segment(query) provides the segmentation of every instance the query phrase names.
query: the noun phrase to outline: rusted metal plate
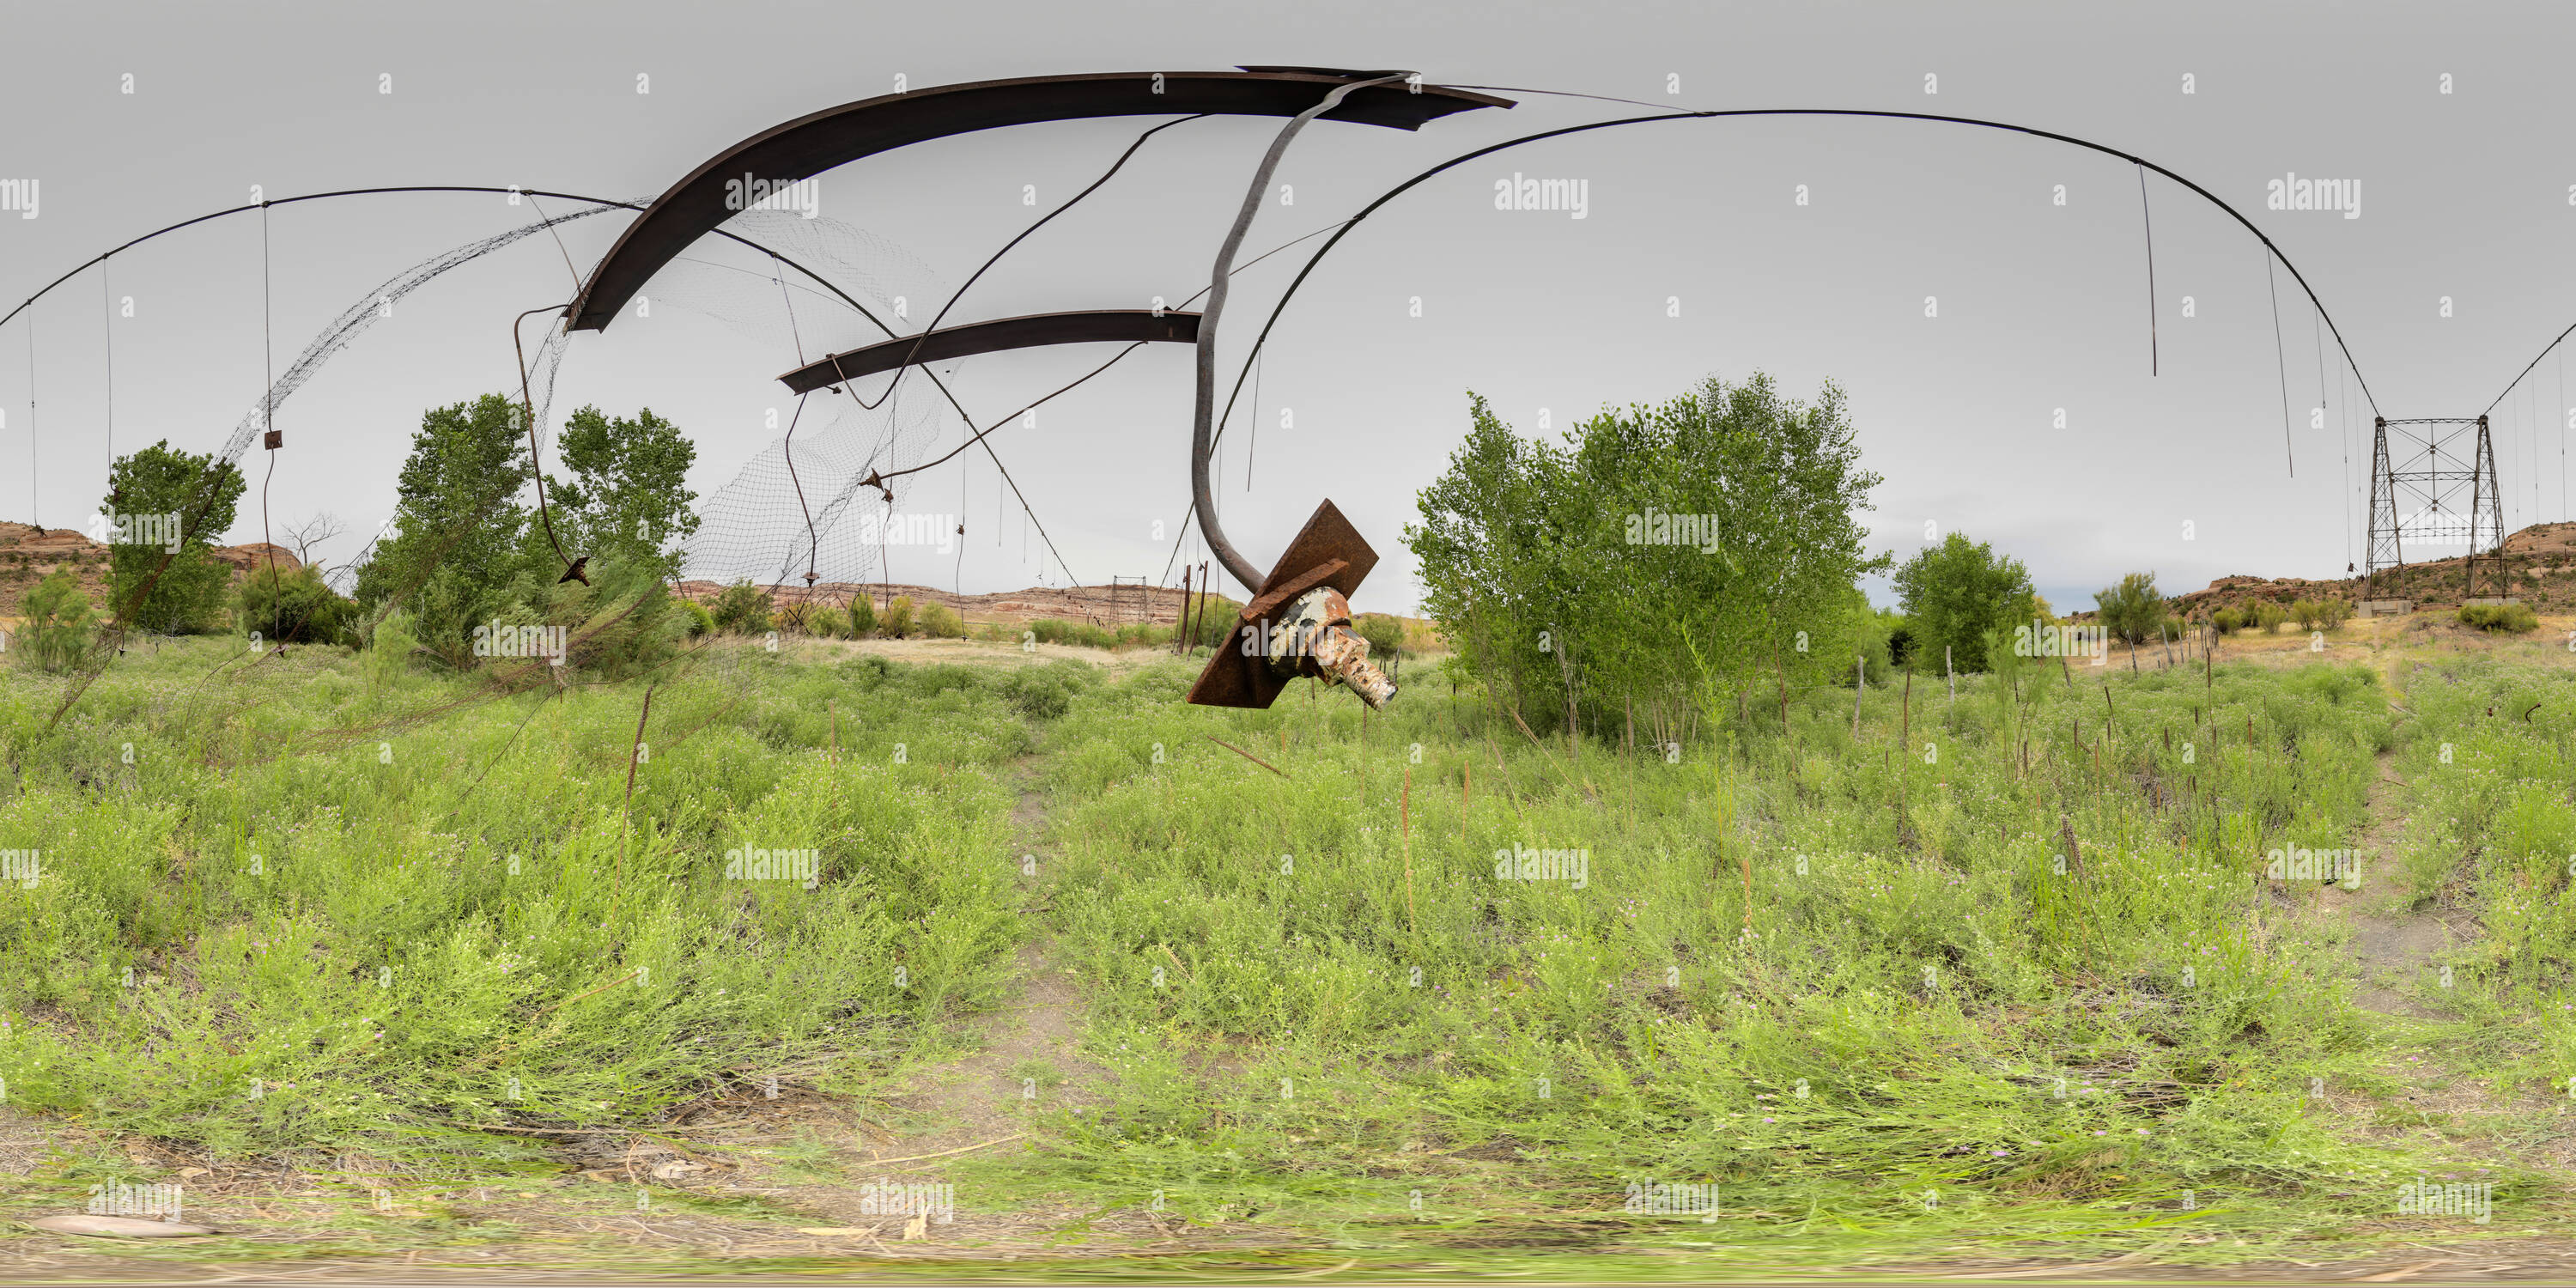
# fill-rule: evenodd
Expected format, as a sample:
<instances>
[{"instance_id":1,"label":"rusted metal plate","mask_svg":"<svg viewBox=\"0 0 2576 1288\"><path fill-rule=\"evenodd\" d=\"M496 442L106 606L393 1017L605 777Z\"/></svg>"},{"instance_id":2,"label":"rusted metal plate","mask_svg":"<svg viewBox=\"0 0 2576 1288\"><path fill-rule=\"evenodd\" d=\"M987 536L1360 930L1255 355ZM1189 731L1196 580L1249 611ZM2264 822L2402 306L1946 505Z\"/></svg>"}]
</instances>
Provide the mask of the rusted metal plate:
<instances>
[{"instance_id":1,"label":"rusted metal plate","mask_svg":"<svg viewBox=\"0 0 2576 1288\"><path fill-rule=\"evenodd\" d=\"M1078 311L1021 316L945 328L935 332L897 338L824 358L778 377L791 391L801 394L904 366L1004 350L1087 342L1175 342L1196 344L1200 313L1135 309Z\"/></svg>"},{"instance_id":2,"label":"rusted metal plate","mask_svg":"<svg viewBox=\"0 0 2576 1288\"><path fill-rule=\"evenodd\" d=\"M750 185L793 183L868 156L925 141L988 129L1047 121L1118 116L1217 114L1295 116L1348 77L1331 73L1271 71L1148 71L1017 78L932 87L845 104L782 123L728 148L684 177L629 225L566 310L571 330L602 330L658 270L694 242L744 210ZM1485 107L1512 107L1512 101L1461 90L1398 84L1357 89L1323 119L1410 130L1449 114Z\"/></svg>"},{"instance_id":3,"label":"rusted metal plate","mask_svg":"<svg viewBox=\"0 0 2576 1288\"><path fill-rule=\"evenodd\" d=\"M1305 579L1302 575L1339 560L1343 566L1298 591L1326 585L1350 597L1379 559L1375 552L1330 500L1324 500L1272 569L1252 601L1258 603L1271 592ZM1288 680L1273 673L1262 656L1245 656L1241 622L1239 618L1234 632L1218 647L1187 697L1192 704L1267 709L1286 685Z\"/></svg>"}]
</instances>

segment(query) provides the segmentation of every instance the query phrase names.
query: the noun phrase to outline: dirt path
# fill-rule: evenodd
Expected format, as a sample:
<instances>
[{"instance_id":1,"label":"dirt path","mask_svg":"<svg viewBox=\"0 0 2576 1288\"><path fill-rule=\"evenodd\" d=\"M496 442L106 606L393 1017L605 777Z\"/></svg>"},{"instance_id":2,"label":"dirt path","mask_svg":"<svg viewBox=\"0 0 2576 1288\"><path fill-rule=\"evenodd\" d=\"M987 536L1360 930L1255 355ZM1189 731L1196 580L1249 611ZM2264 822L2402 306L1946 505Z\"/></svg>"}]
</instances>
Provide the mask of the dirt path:
<instances>
[{"instance_id":1,"label":"dirt path","mask_svg":"<svg viewBox=\"0 0 2576 1288\"><path fill-rule=\"evenodd\" d=\"M2318 913L2330 924L2346 927L2359 976L2353 1002L2362 1010L2420 1020L2447 1020L2455 1017L2416 998L2438 981L2438 961L2453 947L2454 931L2437 909L2417 909L2393 876L2407 832L2412 800L2412 788L2396 775L2392 753L2380 753L2368 800L2369 821L2357 843L2363 875L2358 890L2330 884L2322 889Z\"/></svg>"},{"instance_id":2,"label":"dirt path","mask_svg":"<svg viewBox=\"0 0 2576 1288\"><path fill-rule=\"evenodd\" d=\"M1010 1000L977 1020L972 1031L977 1052L930 1072L931 1083L919 1094L893 1102L919 1123L918 1133L902 1135L869 1152L873 1158L909 1157L964 1147L1018 1133L1030 1107L1057 1099L1050 1091L1080 1063L1076 1050L1081 1002L1069 974L1054 954L1052 941L1041 932L1017 948ZM1022 911L1034 921L1044 910L1050 887L1044 879L1053 862L1043 791L1037 786L1039 757L1031 755L1014 765L1018 798L1013 813L1015 842L1022 864L1034 859L1039 875L1024 875L1027 902ZM859 1158L853 1166L872 1166L872 1158Z\"/></svg>"},{"instance_id":3,"label":"dirt path","mask_svg":"<svg viewBox=\"0 0 2576 1288\"><path fill-rule=\"evenodd\" d=\"M2344 930L2359 975L2353 1003L2365 1011L2417 1020L2446 1020L2454 1017L2417 999L2438 982L2438 961L2453 945L2454 933L2436 908L2417 909L2396 876L2412 810L2413 789L2397 774L2393 752L2379 753L2367 799L2367 823L2355 843L2362 874L2353 890L2341 885L2324 885L2314 911L2329 926ZM2374 649L2384 688L2399 721L2411 718L2403 703L2403 682L2393 655Z\"/></svg>"}]
</instances>

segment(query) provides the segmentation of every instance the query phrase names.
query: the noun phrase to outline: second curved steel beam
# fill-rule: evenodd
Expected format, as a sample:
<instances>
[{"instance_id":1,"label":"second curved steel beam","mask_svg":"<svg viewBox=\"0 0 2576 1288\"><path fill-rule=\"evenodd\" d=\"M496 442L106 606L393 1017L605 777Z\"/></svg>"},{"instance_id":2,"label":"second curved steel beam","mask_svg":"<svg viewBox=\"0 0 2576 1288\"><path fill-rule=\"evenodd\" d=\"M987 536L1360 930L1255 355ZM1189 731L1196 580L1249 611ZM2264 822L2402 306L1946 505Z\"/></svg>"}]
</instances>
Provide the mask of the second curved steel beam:
<instances>
[{"instance_id":1,"label":"second curved steel beam","mask_svg":"<svg viewBox=\"0 0 2576 1288\"><path fill-rule=\"evenodd\" d=\"M991 352L1070 343L1167 341L1195 344L1201 319L1199 313L1137 309L1077 311L1022 316L950 327L916 336L904 336L825 357L777 377L793 392L802 394L906 366Z\"/></svg>"}]
</instances>

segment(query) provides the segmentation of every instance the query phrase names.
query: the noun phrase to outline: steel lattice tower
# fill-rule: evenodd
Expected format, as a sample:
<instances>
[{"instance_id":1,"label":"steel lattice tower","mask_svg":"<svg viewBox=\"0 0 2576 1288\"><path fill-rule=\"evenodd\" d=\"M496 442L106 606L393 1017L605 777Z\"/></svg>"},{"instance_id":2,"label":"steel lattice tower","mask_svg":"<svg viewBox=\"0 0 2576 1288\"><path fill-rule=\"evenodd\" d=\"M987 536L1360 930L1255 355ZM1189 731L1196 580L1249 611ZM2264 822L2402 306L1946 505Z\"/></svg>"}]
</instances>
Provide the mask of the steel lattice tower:
<instances>
[{"instance_id":1,"label":"steel lattice tower","mask_svg":"<svg viewBox=\"0 0 2576 1288\"><path fill-rule=\"evenodd\" d=\"M2477 598L2482 563L2495 595L2502 596L2508 588L2503 561L2504 536L2501 498L2487 416L2471 418L2375 419L2366 556L2365 594L2374 588L2379 573L2406 565L2405 546L2467 546L2463 598ZM2402 427L2393 451L2391 427ZM2474 442L2460 444L2474 429Z\"/></svg>"}]
</instances>

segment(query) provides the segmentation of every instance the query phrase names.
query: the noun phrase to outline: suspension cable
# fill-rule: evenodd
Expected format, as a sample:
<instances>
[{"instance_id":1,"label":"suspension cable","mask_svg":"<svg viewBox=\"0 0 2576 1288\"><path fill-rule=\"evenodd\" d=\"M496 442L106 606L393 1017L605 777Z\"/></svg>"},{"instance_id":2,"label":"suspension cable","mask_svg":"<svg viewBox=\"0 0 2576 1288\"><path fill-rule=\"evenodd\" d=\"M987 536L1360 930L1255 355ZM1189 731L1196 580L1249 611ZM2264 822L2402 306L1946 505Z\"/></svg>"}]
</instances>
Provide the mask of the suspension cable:
<instances>
[{"instance_id":1,"label":"suspension cable","mask_svg":"<svg viewBox=\"0 0 2576 1288\"><path fill-rule=\"evenodd\" d=\"M529 377L520 330L526 316L566 307L568 305L544 306L524 312L513 322L513 339L523 391L523 413L526 421L531 455L531 470L540 504L541 520L550 544L566 571L556 584L577 580L586 586L592 585L585 573L587 555L577 561L566 555L552 527L540 457Z\"/></svg>"},{"instance_id":2,"label":"suspension cable","mask_svg":"<svg viewBox=\"0 0 2576 1288\"><path fill-rule=\"evenodd\" d=\"M1249 589L1258 590L1264 575L1225 538L1212 500L1209 462L1212 446L1217 330L1230 289L1230 266L1260 206L1286 148L1309 121L1335 107L1354 90L1408 79L1413 73L1399 72L1366 80L1340 82L1313 105L1292 117L1277 135L1256 170L1240 207L1216 257L1196 339L1196 370L1191 459L1192 491L1202 534L1228 572Z\"/></svg>"},{"instance_id":3,"label":"suspension cable","mask_svg":"<svg viewBox=\"0 0 2576 1288\"><path fill-rule=\"evenodd\" d=\"M263 345L264 375L263 448L268 457L262 492L263 544L269 567L272 611L281 600L275 557L276 550L270 530L269 489L281 436L274 424L275 386L273 368L272 310L273 278L270 253L269 216L264 200L259 211L263 257Z\"/></svg>"}]
</instances>

